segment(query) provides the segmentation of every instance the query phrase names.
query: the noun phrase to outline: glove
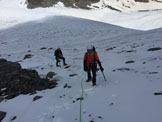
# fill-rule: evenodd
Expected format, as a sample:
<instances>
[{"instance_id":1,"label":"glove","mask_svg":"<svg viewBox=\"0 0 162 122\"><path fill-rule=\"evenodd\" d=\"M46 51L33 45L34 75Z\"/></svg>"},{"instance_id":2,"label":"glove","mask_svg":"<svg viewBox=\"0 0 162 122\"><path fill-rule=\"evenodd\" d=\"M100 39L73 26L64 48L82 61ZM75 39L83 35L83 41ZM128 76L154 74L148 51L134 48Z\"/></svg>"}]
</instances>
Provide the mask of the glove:
<instances>
[{"instance_id":1,"label":"glove","mask_svg":"<svg viewBox=\"0 0 162 122\"><path fill-rule=\"evenodd\" d=\"M97 61L100 67L101 72L105 71L104 70L104 68L102 66L100 61L99 60Z\"/></svg>"},{"instance_id":2,"label":"glove","mask_svg":"<svg viewBox=\"0 0 162 122\"><path fill-rule=\"evenodd\" d=\"M101 65L100 69L102 73L104 70L104 69Z\"/></svg>"},{"instance_id":3,"label":"glove","mask_svg":"<svg viewBox=\"0 0 162 122\"><path fill-rule=\"evenodd\" d=\"M86 66L84 66L84 71L87 71L88 70Z\"/></svg>"}]
</instances>

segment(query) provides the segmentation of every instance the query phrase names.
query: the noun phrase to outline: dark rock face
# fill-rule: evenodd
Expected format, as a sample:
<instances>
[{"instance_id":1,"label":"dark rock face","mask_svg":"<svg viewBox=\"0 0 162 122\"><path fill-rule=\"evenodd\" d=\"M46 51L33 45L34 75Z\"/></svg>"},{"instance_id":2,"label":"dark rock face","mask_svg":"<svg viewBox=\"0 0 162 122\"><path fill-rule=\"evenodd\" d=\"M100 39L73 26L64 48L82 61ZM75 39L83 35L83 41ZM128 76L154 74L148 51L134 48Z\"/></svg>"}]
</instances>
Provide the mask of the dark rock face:
<instances>
[{"instance_id":1,"label":"dark rock face","mask_svg":"<svg viewBox=\"0 0 162 122\"><path fill-rule=\"evenodd\" d=\"M33 8L42 7L50 7L58 3L59 1L63 3L66 7L80 8L87 9L91 9L87 6L90 5L93 3L96 3L100 1L101 0L27 0L27 5L28 3L27 7L31 9Z\"/></svg>"},{"instance_id":2,"label":"dark rock face","mask_svg":"<svg viewBox=\"0 0 162 122\"><path fill-rule=\"evenodd\" d=\"M150 1L148 0L135 0L135 2L145 2L146 3Z\"/></svg>"},{"instance_id":3,"label":"dark rock face","mask_svg":"<svg viewBox=\"0 0 162 122\"><path fill-rule=\"evenodd\" d=\"M20 70L22 69L20 65L20 64L12 62L7 61L4 59L0 59L0 76L4 74L12 73L16 73L15 74L22 71Z\"/></svg>"},{"instance_id":4,"label":"dark rock face","mask_svg":"<svg viewBox=\"0 0 162 122\"><path fill-rule=\"evenodd\" d=\"M27 5L28 3L27 7L33 9L31 8L44 7L50 7L57 3L57 1L53 0L27 0Z\"/></svg>"},{"instance_id":5,"label":"dark rock face","mask_svg":"<svg viewBox=\"0 0 162 122\"><path fill-rule=\"evenodd\" d=\"M7 61L4 59L0 59L0 97L6 99L10 99L15 97L21 94L28 94L28 93L32 94L36 93L36 90L43 90L52 88L56 87L57 83L44 78L45 79L40 78L37 71L33 70L22 69L20 64L16 62L13 62Z\"/></svg>"},{"instance_id":6,"label":"dark rock face","mask_svg":"<svg viewBox=\"0 0 162 122\"><path fill-rule=\"evenodd\" d=\"M7 113L5 112L0 111L0 122L4 119Z\"/></svg>"},{"instance_id":7,"label":"dark rock face","mask_svg":"<svg viewBox=\"0 0 162 122\"><path fill-rule=\"evenodd\" d=\"M31 9L39 7L43 7L43 8L47 7L51 7L59 2L61 2L67 7L78 8L87 9L91 9L89 6L94 3L96 3L100 1L101 0L26 0L27 6L30 10ZM142 2L147 3L150 1L148 0L135 0L135 2ZM113 10L120 11L120 10L114 8L114 7L107 5L107 7ZM158 0L154 0L154 1L159 2Z\"/></svg>"}]
</instances>

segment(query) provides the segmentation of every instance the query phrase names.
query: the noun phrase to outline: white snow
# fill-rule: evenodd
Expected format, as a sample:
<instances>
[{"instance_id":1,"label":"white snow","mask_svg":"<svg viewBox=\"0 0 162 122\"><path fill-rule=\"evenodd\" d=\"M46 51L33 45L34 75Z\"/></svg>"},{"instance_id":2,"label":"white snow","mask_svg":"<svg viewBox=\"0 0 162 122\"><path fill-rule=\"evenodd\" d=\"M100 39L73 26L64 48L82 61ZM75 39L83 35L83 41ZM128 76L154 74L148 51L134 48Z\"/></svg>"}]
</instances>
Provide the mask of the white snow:
<instances>
[{"instance_id":1,"label":"white snow","mask_svg":"<svg viewBox=\"0 0 162 122\"><path fill-rule=\"evenodd\" d=\"M4 58L11 61L19 61L23 68L36 69L41 76L45 76L50 70L58 74L54 77L60 80L57 87L49 90L39 91L34 95L21 95L10 100L4 101L0 103L0 111L4 111L8 113L2 122L7 122L15 116L17 117L14 122L79 122L80 100L75 100L81 96L81 81L84 89L82 109L82 122L91 122L89 121L99 122L161 122L162 118L161 114L162 112L162 96L155 96L154 93L162 91L162 62L162 50L154 51L146 51L150 48L157 47L162 47L162 22L162 11L137 12L125 13L112 11L107 8L95 10L84 10L68 8L63 7L40 8L28 10L24 4L25 0L0 0L0 58ZM106 83L100 70L97 74L97 86L92 87L92 83L86 83L86 74L83 70L83 58L86 48L86 46L91 44L95 45L102 64L105 70L104 71L107 80ZM57 47L61 48L66 59L66 61L71 67L67 69L55 67L55 58L53 55L54 51ZM22 60L26 54L30 54L34 55L31 59ZM32 101L37 94L44 97L36 101ZM70 78L69 75L75 73L79 75ZM135 63L126 64L126 62L131 60L135 61ZM72 88L63 88L66 83ZM44 50L39 49L43 47L48 47Z\"/></svg>"}]
</instances>

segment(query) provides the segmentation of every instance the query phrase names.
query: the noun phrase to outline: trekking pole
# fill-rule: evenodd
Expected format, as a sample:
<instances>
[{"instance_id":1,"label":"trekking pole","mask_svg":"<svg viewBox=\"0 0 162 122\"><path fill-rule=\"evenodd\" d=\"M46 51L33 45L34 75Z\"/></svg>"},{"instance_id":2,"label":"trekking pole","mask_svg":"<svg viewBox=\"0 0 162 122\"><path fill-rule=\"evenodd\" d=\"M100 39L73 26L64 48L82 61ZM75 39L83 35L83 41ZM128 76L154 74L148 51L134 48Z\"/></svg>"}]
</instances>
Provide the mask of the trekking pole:
<instances>
[{"instance_id":1,"label":"trekking pole","mask_svg":"<svg viewBox=\"0 0 162 122\"><path fill-rule=\"evenodd\" d=\"M106 78L103 71L101 71L103 75L105 81L106 83Z\"/></svg>"}]
</instances>

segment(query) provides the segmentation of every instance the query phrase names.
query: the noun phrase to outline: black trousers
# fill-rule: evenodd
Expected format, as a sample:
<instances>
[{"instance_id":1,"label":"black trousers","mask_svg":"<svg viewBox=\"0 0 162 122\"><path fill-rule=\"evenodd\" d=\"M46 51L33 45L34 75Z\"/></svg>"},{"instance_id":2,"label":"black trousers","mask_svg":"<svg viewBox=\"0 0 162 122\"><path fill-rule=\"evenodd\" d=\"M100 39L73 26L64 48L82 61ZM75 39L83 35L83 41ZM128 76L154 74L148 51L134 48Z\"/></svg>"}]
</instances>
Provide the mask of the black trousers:
<instances>
[{"instance_id":1,"label":"black trousers","mask_svg":"<svg viewBox=\"0 0 162 122\"><path fill-rule=\"evenodd\" d=\"M60 59L64 60L63 61L64 66L66 63L65 64L65 59L66 58L62 57L58 56L60 57L56 57L56 66L59 66Z\"/></svg>"},{"instance_id":2,"label":"black trousers","mask_svg":"<svg viewBox=\"0 0 162 122\"><path fill-rule=\"evenodd\" d=\"M88 79L88 80L92 80L93 83L96 83L96 78L97 64L95 63L93 64L89 64L87 73ZM91 75L91 71L92 73L92 78Z\"/></svg>"}]
</instances>

